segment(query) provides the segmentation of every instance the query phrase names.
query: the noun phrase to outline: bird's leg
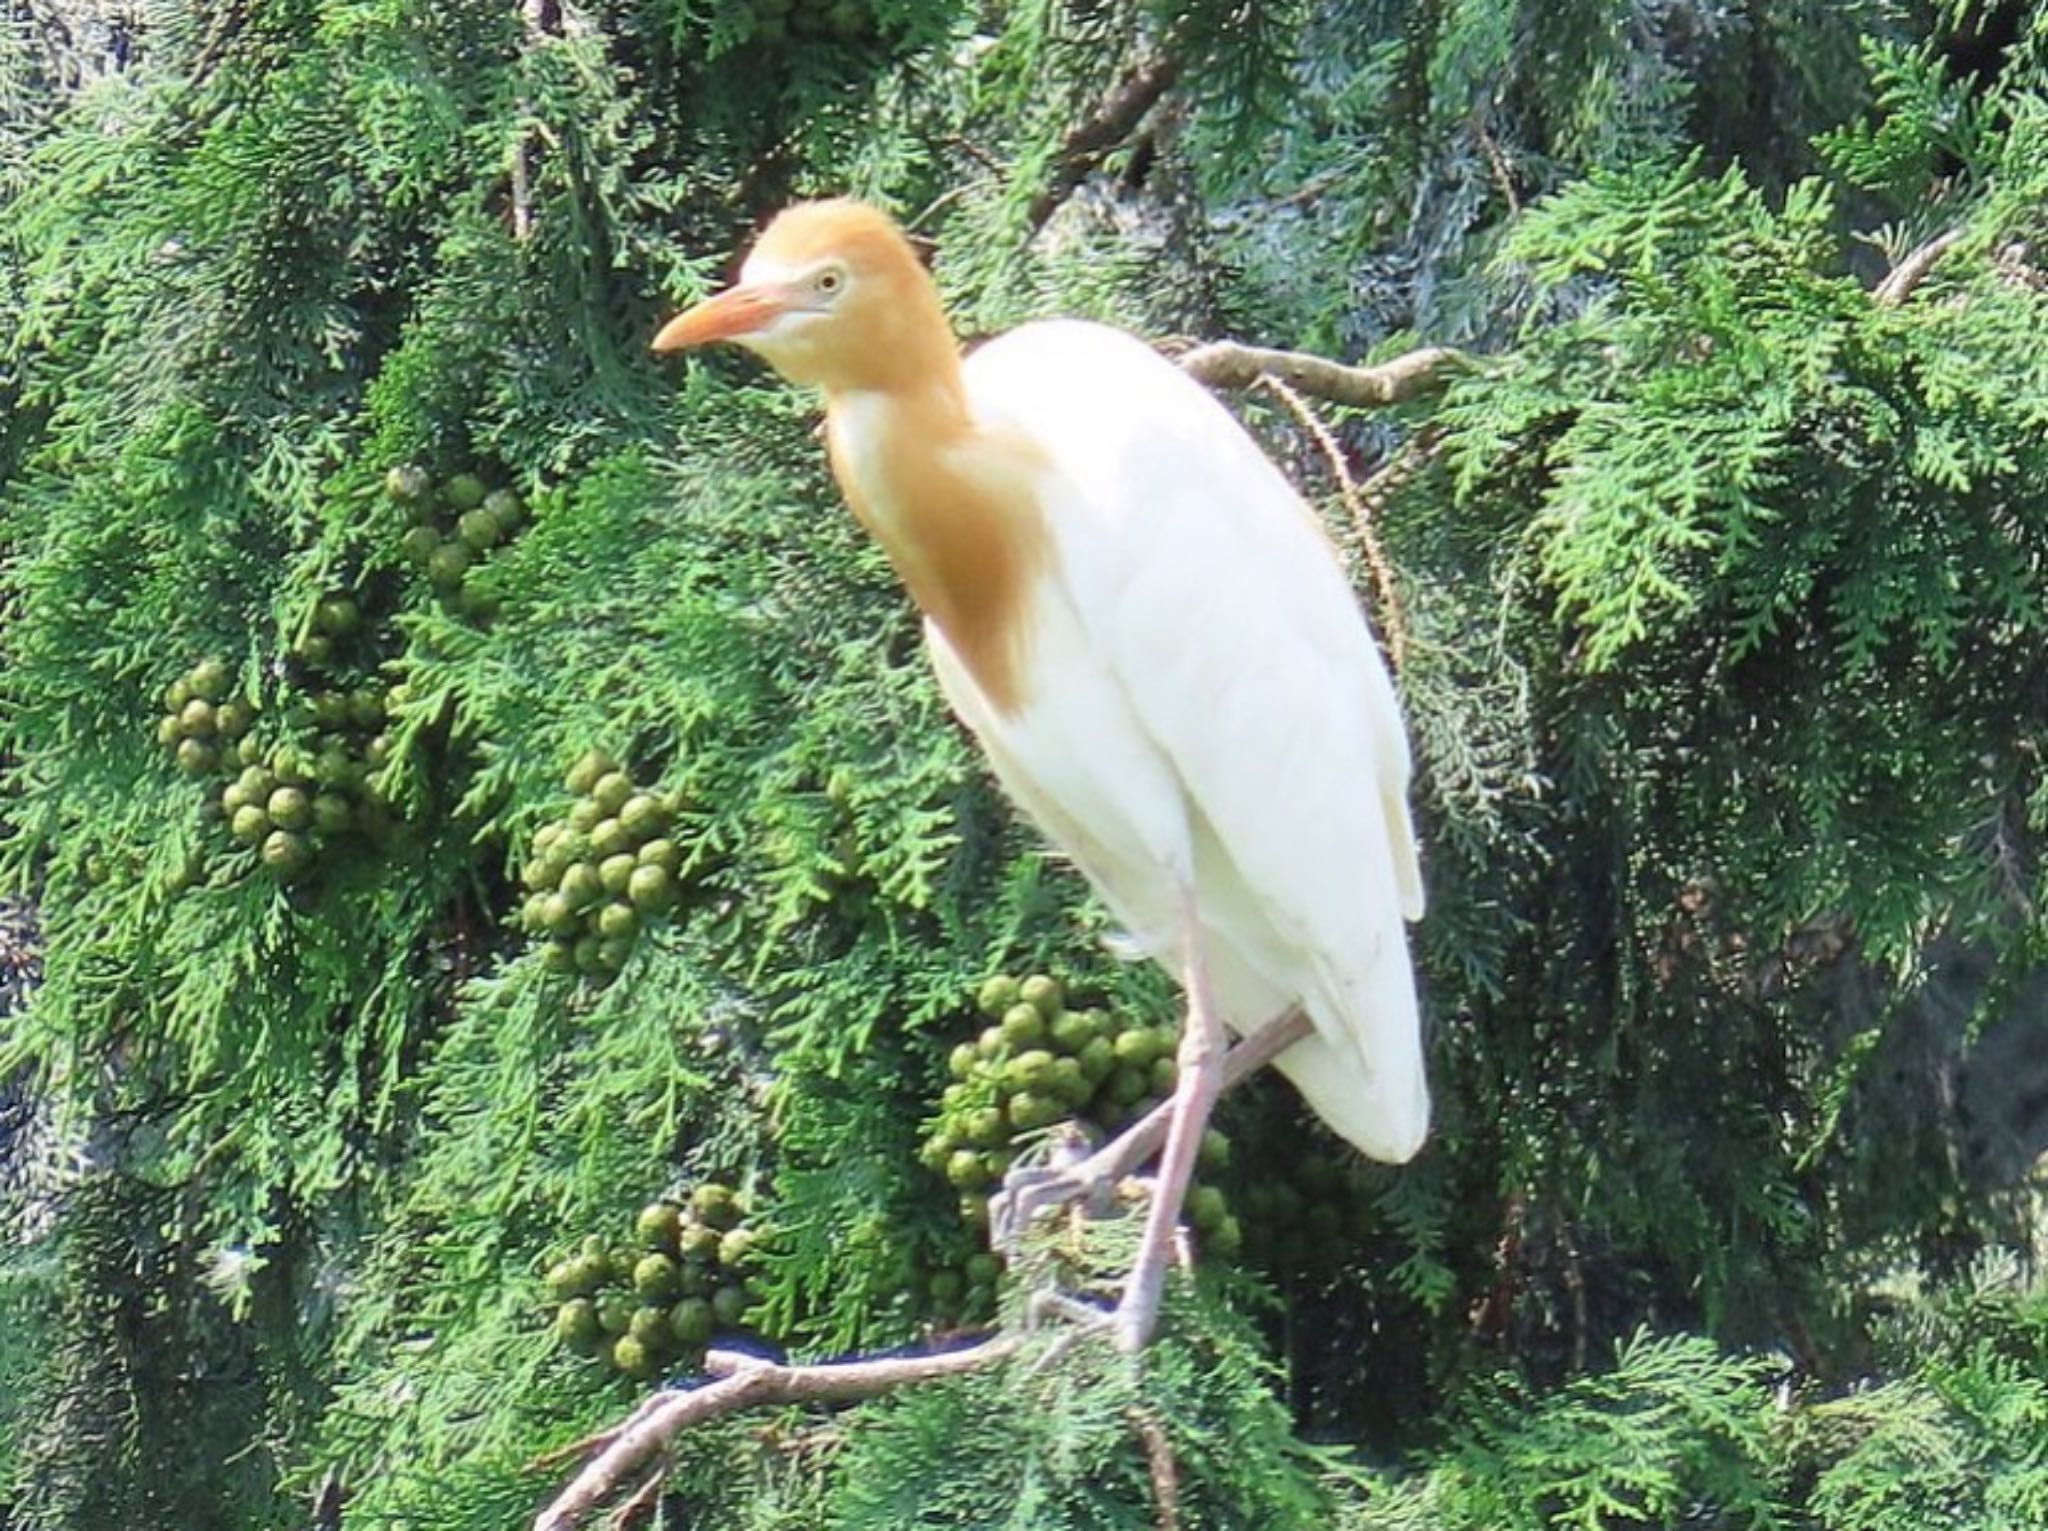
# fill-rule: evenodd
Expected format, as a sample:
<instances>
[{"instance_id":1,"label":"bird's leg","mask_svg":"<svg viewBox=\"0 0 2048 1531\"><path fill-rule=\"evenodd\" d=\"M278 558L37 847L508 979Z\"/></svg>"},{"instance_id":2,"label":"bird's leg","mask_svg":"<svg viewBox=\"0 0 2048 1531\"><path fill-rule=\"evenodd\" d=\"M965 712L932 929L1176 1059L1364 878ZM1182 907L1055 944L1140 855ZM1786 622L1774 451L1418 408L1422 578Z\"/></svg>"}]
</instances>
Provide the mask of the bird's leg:
<instances>
[{"instance_id":1,"label":"bird's leg","mask_svg":"<svg viewBox=\"0 0 2048 1531\"><path fill-rule=\"evenodd\" d=\"M1177 1061L1177 1078L1165 1146L1153 1187L1140 1249L1113 1322L1115 1343L1126 1354L1144 1348L1156 1323L1181 1212L1207 1122L1222 1088L1226 1038L1215 1008L1200 950L1199 927L1190 905L1185 927L1185 983L1187 1009Z\"/></svg>"},{"instance_id":2,"label":"bird's leg","mask_svg":"<svg viewBox=\"0 0 2048 1531\"><path fill-rule=\"evenodd\" d=\"M1013 1247L1022 1230L1039 1214L1076 1200L1107 1201L1108 1190L1160 1151L1179 1103L1177 1093L1079 1162L1013 1167L991 1205L994 1234L999 1247ZM1257 1029L1228 1051L1224 1058L1220 1094L1261 1069L1289 1047L1311 1034L1314 1026L1300 1010L1290 1010Z\"/></svg>"}]
</instances>

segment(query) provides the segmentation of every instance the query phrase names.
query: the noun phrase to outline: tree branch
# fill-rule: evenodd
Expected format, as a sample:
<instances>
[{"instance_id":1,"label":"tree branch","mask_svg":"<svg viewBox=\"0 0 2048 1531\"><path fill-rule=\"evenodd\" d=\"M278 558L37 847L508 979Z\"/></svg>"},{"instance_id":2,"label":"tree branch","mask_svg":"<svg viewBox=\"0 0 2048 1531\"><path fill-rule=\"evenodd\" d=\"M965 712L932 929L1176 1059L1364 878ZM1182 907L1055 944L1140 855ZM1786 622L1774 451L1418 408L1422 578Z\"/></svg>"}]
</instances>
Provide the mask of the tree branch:
<instances>
[{"instance_id":1,"label":"tree branch","mask_svg":"<svg viewBox=\"0 0 2048 1531\"><path fill-rule=\"evenodd\" d=\"M1024 1343L1021 1335L997 1335L957 1350L812 1365L785 1365L738 1352L713 1350L706 1356L706 1370L718 1379L688 1390L659 1393L642 1405L534 1522L532 1531L572 1531L609 1500L631 1486L637 1497L647 1491L643 1475L682 1430L755 1406L842 1402L878 1396L901 1387L971 1373L1010 1358Z\"/></svg>"},{"instance_id":2,"label":"tree branch","mask_svg":"<svg viewBox=\"0 0 2048 1531\"><path fill-rule=\"evenodd\" d=\"M1041 228L1110 152L1123 142L1177 79L1180 61L1167 49L1163 49L1128 75L1103 101L1091 116L1072 128L1061 143L1049 184L1033 199L1026 216L1033 232Z\"/></svg>"},{"instance_id":3,"label":"tree branch","mask_svg":"<svg viewBox=\"0 0 2048 1531\"><path fill-rule=\"evenodd\" d=\"M1266 377L1276 378L1300 393L1356 407L1381 407L1439 393L1458 375L1475 370L1475 362L1461 352L1445 347L1423 347L1372 367L1347 366L1316 355L1218 341L1199 346L1179 357L1179 365L1198 381L1215 388L1237 389L1251 386Z\"/></svg>"}]
</instances>

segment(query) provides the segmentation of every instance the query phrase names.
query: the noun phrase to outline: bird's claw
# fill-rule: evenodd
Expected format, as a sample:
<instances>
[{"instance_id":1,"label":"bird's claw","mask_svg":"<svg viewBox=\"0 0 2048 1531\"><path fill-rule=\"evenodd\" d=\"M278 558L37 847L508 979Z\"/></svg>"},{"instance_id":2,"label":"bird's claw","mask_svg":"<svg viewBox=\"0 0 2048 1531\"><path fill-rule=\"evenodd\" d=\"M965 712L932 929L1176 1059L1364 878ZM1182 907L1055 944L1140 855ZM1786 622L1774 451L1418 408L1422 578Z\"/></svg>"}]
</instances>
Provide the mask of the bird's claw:
<instances>
[{"instance_id":1,"label":"bird's claw","mask_svg":"<svg viewBox=\"0 0 2048 1531\"><path fill-rule=\"evenodd\" d=\"M1033 1294L1026 1306L1026 1327L1037 1330L1056 1318L1069 1328L1053 1342L1033 1365L1033 1372L1055 1365L1080 1339L1106 1338L1115 1349L1127 1355L1143 1350L1156 1321L1156 1304L1147 1303L1141 1295L1131 1291L1113 1307L1103 1307L1062 1290L1048 1289Z\"/></svg>"},{"instance_id":2,"label":"bird's claw","mask_svg":"<svg viewBox=\"0 0 2048 1531\"><path fill-rule=\"evenodd\" d=\"M1008 1252L1015 1252L1026 1229L1041 1218L1079 1201L1090 1219L1107 1218L1118 1209L1117 1184L1111 1179L1078 1174L1069 1169L1030 1170L1022 1179L1014 1168L989 1203L991 1236L996 1245Z\"/></svg>"},{"instance_id":3,"label":"bird's claw","mask_svg":"<svg viewBox=\"0 0 2048 1531\"><path fill-rule=\"evenodd\" d=\"M1044 1326L1049 1319L1058 1318L1085 1330L1106 1330L1113 1324L1114 1312L1059 1288L1046 1288L1033 1293L1026 1304L1026 1326L1036 1329Z\"/></svg>"},{"instance_id":4,"label":"bird's claw","mask_svg":"<svg viewBox=\"0 0 2048 1531\"><path fill-rule=\"evenodd\" d=\"M1005 1175L1002 1187L989 1202L991 1237L996 1246L1012 1254L1020 1246L1025 1230L1042 1215L1056 1210L1085 1193L1087 1188L1065 1167L1020 1164L1012 1167Z\"/></svg>"},{"instance_id":5,"label":"bird's claw","mask_svg":"<svg viewBox=\"0 0 2048 1531\"><path fill-rule=\"evenodd\" d=\"M1050 1158L1013 1164L1005 1174L1001 1188L989 1201L991 1236L996 1246L1014 1254L1026 1230L1041 1216L1082 1200L1090 1216L1106 1216L1113 1209L1114 1185L1112 1178L1089 1172L1091 1142L1077 1133L1053 1145Z\"/></svg>"}]
</instances>

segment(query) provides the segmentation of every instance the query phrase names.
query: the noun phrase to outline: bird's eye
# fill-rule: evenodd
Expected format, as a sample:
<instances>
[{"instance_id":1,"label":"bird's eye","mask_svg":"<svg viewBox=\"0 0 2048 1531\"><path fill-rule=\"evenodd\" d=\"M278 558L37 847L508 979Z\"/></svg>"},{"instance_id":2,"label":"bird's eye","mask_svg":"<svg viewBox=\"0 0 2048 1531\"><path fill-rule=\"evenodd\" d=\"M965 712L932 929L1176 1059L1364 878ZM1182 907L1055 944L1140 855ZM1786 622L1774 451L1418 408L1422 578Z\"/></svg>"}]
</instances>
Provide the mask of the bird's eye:
<instances>
[{"instance_id":1,"label":"bird's eye","mask_svg":"<svg viewBox=\"0 0 2048 1531\"><path fill-rule=\"evenodd\" d=\"M837 268L829 268L817 274L814 280L814 287L820 293L828 296L837 294L845 285L845 277L843 272Z\"/></svg>"}]
</instances>

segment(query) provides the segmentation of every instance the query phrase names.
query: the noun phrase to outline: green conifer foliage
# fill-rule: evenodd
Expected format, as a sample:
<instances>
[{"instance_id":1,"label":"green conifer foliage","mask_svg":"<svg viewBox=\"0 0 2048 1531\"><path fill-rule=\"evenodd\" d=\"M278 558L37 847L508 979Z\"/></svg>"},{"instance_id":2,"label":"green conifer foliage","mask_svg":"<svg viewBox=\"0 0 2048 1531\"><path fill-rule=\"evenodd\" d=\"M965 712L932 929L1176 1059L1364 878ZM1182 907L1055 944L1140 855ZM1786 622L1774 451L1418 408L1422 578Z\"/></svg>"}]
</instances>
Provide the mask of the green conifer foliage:
<instances>
[{"instance_id":1,"label":"green conifer foliage","mask_svg":"<svg viewBox=\"0 0 2048 1531\"><path fill-rule=\"evenodd\" d=\"M635 1213L710 1183L734 1189L751 1237L725 1249L720 1209L676 1226L677 1268L746 1272L715 1326L814 1360L928 1341L935 1281L985 1253L954 1188L919 1160L990 973L1056 971L1113 1014L1171 1027L1172 985L1098 953L1103 914L1007 810L928 679L907 601L828 483L811 408L735 353L657 365L645 345L661 316L716 283L758 219L792 197L846 190L884 200L926 235L963 336L1055 312L1358 356L1421 336L1484 351L1449 392L1375 417L1332 411L1336 450L1407 470L1372 502L1397 578L1433 912L1420 932L1439 1123L1429 1152L1401 1170L1357 1162L1264 1080L1225 1106L1229 1153L1203 1166L1247 1237L1174 1290L1163 1340L1137 1367L1088 1342L854 1407L727 1420L677 1442L668 1524L756 1528L1541 1527L1721 1521L1900 1531L1951 1505L2002 1528L2048 1519L2039 1285L1982 1257L2039 1229L2038 1191L1973 1169L1961 1113L1979 1034L2034 1017L2048 530L2048 25L2024 7L1610 5L824 0L547 4L258 0L155 8L118 46L16 6L0 24L0 889L39 910L42 981L0 1025L0 1086L34 1098L36 1129L0 1141L34 1176L0 1179L0 1514L47 1531L149 1524L300 1528L321 1485L339 1486L345 1525L491 1531L527 1522L570 1469L535 1458L623 1415L649 1384L571 1352L639 1337ZM1236 402L1356 552L1326 454L1268 391ZM565 1330L554 1271L593 1235L607 1264ZM1073 1233L1063 1280L1115 1269L1129 1225ZM263 782L264 840L233 838L276 748L306 751L308 783ZM980 1282L1019 1323L1044 1251ZM642 853L670 875L653 919L630 896ZM263 865L272 829L314 836L306 865ZM500 485L524 507L516 525L463 521Z\"/></svg>"}]
</instances>

